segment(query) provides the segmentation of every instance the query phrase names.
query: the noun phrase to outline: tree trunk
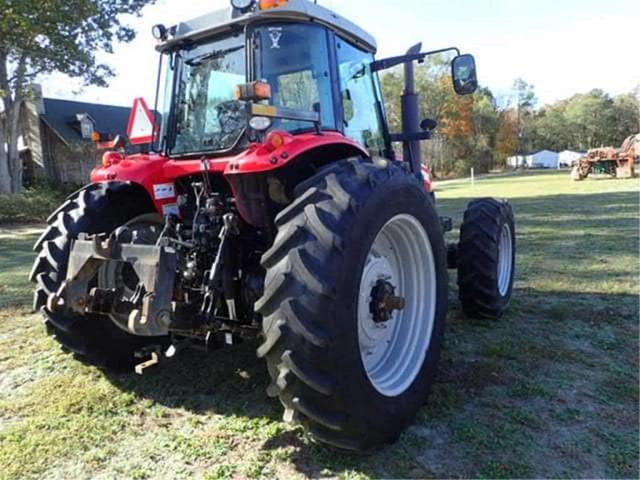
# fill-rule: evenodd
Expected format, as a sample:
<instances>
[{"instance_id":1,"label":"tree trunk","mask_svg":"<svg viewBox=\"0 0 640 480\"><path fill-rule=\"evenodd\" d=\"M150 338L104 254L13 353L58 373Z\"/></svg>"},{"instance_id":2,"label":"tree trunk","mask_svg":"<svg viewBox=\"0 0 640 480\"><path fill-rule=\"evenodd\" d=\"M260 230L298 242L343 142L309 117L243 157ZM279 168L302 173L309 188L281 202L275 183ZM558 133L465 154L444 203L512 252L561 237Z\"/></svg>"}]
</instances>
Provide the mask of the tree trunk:
<instances>
[{"instance_id":1,"label":"tree trunk","mask_svg":"<svg viewBox=\"0 0 640 480\"><path fill-rule=\"evenodd\" d=\"M20 135L20 123L22 99L20 94L16 94L16 101L14 101L11 118L11 128L9 134L8 151L8 155L11 177L11 187L12 193L21 193L23 189L23 171L22 158L20 155L18 142Z\"/></svg>"},{"instance_id":2,"label":"tree trunk","mask_svg":"<svg viewBox=\"0 0 640 480\"><path fill-rule=\"evenodd\" d=\"M7 56L2 52L0 52L0 96L2 111L0 111L0 194L4 194L11 193L11 178L9 168L9 160L7 152L7 120L6 116L7 112L7 101L10 97L7 69Z\"/></svg>"},{"instance_id":3,"label":"tree trunk","mask_svg":"<svg viewBox=\"0 0 640 480\"><path fill-rule=\"evenodd\" d=\"M10 121L9 125L8 150L8 160L11 179L11 187L12 193L20 193L23 189L23 170L22 159L19 154L18 141L21 133L20 130L24 87L25 78L26 60L23 55L18 62L16 69L16 79L14 87L14 96L12 104L9 106L5 103L7 107L8 118Z\"/></svg>"},{"instance_id":4,"label":"tree trunk","mask_svg":"<svg viewBox=\"0 0 640 480\"><path fill-rule=\"evenodd\" d=\"M11 193L11 179L9 171L8 157L6 149L5 132L5 127L4 129L5 122L0 118L0 194L6 194Z\"/></svg>"}]
</instances>

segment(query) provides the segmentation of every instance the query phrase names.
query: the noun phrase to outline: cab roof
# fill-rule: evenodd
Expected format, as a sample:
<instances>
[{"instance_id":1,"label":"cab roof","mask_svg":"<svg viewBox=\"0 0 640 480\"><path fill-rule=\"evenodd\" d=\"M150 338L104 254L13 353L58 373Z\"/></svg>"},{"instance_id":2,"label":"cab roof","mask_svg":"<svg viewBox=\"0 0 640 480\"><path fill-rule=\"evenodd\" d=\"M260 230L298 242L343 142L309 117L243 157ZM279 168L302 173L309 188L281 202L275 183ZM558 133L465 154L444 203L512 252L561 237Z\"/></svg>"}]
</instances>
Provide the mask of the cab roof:
<instances>
[{"instance_id":1,"label":"cab roof","mask_svg":"<svg viewBox=\"0 0 640 480\"><path fill-rule=\"evenodd\" d=\"M166 50L183 43L201 40L222 33L259 21L285 21L312 22L325 25L347 38L366 50L375 53L377 49L377 44L374 37L350 21L330 10L308 0L290 0L286 5L262 11L257 8L245 14L240 13L231 7L213 12L191 20L179 23L169 30L174 34L169 39L158 45L157 50Z\"/></svg>"}]
</instances>

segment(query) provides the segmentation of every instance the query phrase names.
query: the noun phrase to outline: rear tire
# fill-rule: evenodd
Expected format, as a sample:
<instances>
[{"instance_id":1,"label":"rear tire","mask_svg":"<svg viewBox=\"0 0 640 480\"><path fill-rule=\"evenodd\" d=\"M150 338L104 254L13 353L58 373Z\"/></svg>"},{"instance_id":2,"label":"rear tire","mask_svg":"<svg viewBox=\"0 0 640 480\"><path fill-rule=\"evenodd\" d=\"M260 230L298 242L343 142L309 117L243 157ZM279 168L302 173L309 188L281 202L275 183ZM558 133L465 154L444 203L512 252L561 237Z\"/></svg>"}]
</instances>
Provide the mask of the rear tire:
<instances>
[{"instance_id":1,"label":"rear tire","mask_svg":"<svg viewBox=\"0 0 640 480\"><path fill-rule=\"evenodd\" d=\"M36 243L34 249L38 254L31 273L31 280L37 284L34 299L34 310L40 311L44 316L47 332L59 342L65 351L72 352L81 361L103 368L119 371L131 370L135 363L135 352L145 347L165 343L165 337L146 338L128 334L116 325L109 317L95 314L83 315L51 312L46 306L49 295L57 292L65 278L72 240L76 239L80 233L92 234L109 233L134 218L155 211L154 205L146 194L125 183L115 182L103 184L93 184L72 195L48 220L49 226Z\"/></svg>"},{"instance_id":2,"label":"rear tire","mask_svg":"<svg viewBox=\"0 0 640 480\"><path fill-rule=\"evenodd\" d=\"M265 358L272 378L268 393L279 398L285 408L284 420L294 420L304 425L316 440L341 449L364 451L395 441L424 403L437 368L446 316L448 279L444 238L434 205L417 179L396 165L386 162L375 164L361 160L348 160L338 162L299 186L296 191L297 200L276 218L278 234L273 246L263 257L263 265L267 271L264 296L256 303L256 310L263 315L264 342L258 350L258 355ZM387 324L396 338L411 328L398 327L404 321L421 332L400 345L415 354L404 357L397 350L381 350L409 367L396 377L391 369L386 378L398 380L389 384L369 370L362 352L362 295L368 309L368 289L362 290L361 283L369 270L371 247L377 243L380 232L397 221L397 228L424 233L420 239L432 250L414 256L416 262L396 262L397 269L407 268L413 274L420 271L421 257L432 273L433 284L424 283L426 289L432 289L432 304L426 301L427 293L407 299L407 307ZM412 290L406 281L399 281L398 296ZM427 321L432 322L430 331L422 328ZM396 249L410 248L410 241Z\"/></svg>"},{"instance_id":3,"label":"rear tire","mask_svg":"<svg viewBox=\"0 0 640 480\"><path fill-rule=\"evenodd\" d=\"M511 207L507 201L490 198L485 198L471 202L466 210L460 233L460 242L458 248L458 277L459 295L463 310L468 316L495 319L499 318L507 308L512 294L515 270L516 243L514 215Z\"/></svg>"}]
</instances>

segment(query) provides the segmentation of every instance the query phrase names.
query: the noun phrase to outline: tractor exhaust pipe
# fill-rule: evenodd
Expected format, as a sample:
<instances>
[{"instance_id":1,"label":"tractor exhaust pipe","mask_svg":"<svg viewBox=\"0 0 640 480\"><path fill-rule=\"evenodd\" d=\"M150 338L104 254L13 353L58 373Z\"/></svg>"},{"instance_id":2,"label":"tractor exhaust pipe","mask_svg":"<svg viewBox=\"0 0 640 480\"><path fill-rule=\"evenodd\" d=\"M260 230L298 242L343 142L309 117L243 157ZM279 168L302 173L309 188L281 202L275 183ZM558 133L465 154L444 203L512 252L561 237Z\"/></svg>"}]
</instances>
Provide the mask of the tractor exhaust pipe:
<instances>
[{"instance_id":1,"label":"tractor exhaust pipe","mask_svg":"<svg viewBox=\"0 0 640 480\"><path fill-rule=\"evenodd\" d=\"M415 80L414 60L413 59L404 63L405 81L404 91L401 97L402 117L402 122L403 134L410 136L413 134L420 133L420 113L419 96L416 91ZM414 174L422 176L421 171L421 145L420 140L408 139L403 142L403 157L410 162L411 170ZM406 55L415 55L420 53L422 46L421 42L408 50Z\"/></svg>"}]
</instances>

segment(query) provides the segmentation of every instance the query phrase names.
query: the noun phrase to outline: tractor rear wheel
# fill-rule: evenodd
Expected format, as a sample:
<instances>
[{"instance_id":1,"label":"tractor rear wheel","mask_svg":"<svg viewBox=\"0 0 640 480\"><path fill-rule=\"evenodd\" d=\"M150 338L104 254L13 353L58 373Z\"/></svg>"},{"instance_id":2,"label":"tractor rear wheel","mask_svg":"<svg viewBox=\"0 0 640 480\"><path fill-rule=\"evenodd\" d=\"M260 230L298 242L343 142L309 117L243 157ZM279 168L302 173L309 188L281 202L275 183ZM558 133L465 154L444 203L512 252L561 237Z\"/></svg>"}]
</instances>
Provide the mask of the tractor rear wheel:
<instances>
[{"instance_id":1,"label":"tractor rear wheel","mask_svg":"<svg viewBox=\"0 0 640 480\"><path fill-rule=\"evenodd\" d=\"M458 248L458 277L459 295L464 312L471 317L499 318L507 308L512 294L515 270L516 244L514 214L508 202L491 198L485 198L471 202L466 210L460 232L460 242Z\"/></svg>"},{"instance_id":2,"label":"tractor rear wheel","mask_svg":"<svg viewBox=\"0 0 640 480\"><path fill-rule=\"evenodd\" d=\"M50 295L57 292L65 278L72 241L82 233L90 234L109 233L133 219L154 212L154 206L146 195L132 188L130 184L116 182L104 184L93 184L71 196L49 219L47 228L34 247L34 251L38 252L31 274L31 279L36 285L34 308L43 314L47 330L61 345L65 351L74 353L77 358L87 363L103 368L121 371L132 369L136 361L134 353L146 347L165 343L165 337L139 337L126 332L107 316L93 314L81 315L50 311L47 307L47 300Z\"/></svg>"},{"instance_id":3,"label":"tractor rear wheel","mask_svg":"<svg viewBox=\"0 0 640 480\"><path fill-rule=\"evenodd\" d=\"M276 218L278 234L273 246L262 258L267 273L264 296L256 303L256 310L263 315L264 343L259 347L258 356L266 358L272 380L268 393L279 398L285 408L285 420L294 420L304 425L316 440L342 449L368 450L396 440L424 403L437 368L447 308L448 277L443 232L432 201L416 178L395 164L388 162L373 163L357 159L338 162L299 186L296 192L297 200Z\"/></svg>"}]
</instances>

